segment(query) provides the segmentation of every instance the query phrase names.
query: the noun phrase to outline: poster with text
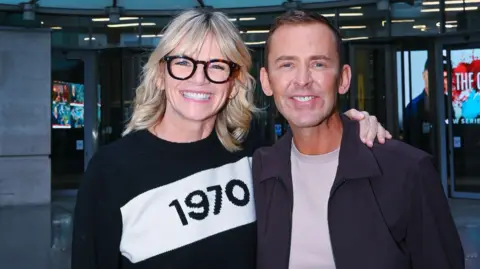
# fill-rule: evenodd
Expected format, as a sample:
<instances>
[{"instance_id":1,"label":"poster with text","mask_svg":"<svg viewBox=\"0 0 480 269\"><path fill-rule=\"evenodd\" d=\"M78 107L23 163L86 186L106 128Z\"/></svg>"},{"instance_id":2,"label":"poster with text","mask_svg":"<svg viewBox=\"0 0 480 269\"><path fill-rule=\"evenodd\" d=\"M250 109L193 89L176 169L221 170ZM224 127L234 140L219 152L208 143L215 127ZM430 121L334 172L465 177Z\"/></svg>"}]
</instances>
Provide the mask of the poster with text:
<instances>
[{"instance_id":1,"label":"poster with text","mask_svg":"<svg viewBox=\"0 0 480 269\"><path fill-rule=\"evenodd\" d=\"M447 100L448 88L447 89L448 73L448 69L452 70L452 104L451 102L453 124L480 124L480 49L450 50L450 62L446 57L446 51L443 52L444 57L441 64L443 71L444 90L445 100ZM403 118L404 107L412 117L420 116L421 111L425 109L424 104L429 92L428 73L428 52L425 50L410 51L410 58L408 52L404 52L403 71L403 79L405 90L403 93L405 102L403 107L400 104L402 97L402 90L401 71L402 67L401 52L397 52L397 70L399 95L399 118L401 123Z\"/></svg>"},{"instance_id":2,"label":"poster with text","mask_svg":"<svg viewBox=\"0 0 480 269\"><path fill-rule=\"evenodd\" d=\"M451 50L451 61L453 69L452 80L452 105L454 112L452 116L454 124L480 124L480 49L466 49L462 50Z\"/></svg>"}]
</instances>

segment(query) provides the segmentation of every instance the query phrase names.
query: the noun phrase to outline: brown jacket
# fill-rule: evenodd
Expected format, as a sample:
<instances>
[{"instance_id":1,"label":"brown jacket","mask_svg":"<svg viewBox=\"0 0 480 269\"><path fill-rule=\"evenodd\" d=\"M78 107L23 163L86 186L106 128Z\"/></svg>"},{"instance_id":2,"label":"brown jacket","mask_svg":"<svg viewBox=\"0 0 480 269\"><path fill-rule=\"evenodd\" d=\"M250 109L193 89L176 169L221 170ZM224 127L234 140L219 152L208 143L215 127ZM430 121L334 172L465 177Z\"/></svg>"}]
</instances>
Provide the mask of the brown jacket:
<instances>
[{"instance_id":1,"label":"brown jacket","mask_svg":"<svg viewBox=\"0 0 480 269\"><path fill-rule=\"evenodd\" d=\"M402 142L391 140L384 144L376 144L372 149L360 142L357 123L342 116L343 132L340 150L338 171L330 195L328 209L328 220L332 247L337 269L448 269L464 269L463 249L441 185L440 179L429 155ZM258 227L258 246L257 269L287 269L289 264L293 202L293 192L290 157L292 134L289 132L273 146L257 150L253 158L253 167L254 187ZM318 171L319 181L322 177L322 171Z\"/></svg>"}]
</instances>

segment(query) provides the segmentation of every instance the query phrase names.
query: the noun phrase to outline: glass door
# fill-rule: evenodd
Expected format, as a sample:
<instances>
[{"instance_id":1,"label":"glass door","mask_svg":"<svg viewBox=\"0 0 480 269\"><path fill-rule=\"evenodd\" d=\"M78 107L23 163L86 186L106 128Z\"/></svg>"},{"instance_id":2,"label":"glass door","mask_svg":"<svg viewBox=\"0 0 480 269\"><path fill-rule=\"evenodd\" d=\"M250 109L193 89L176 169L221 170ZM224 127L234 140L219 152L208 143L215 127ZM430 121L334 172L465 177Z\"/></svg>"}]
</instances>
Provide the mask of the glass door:
<instances>
[{"instance_id":1,"label":"glass door","mask_svg":"<svg viewBox=\"0 0 480 269\"><path fill-rule=\"evenodd\" d=\"M429 103L429 61L428 53L432 46L428 46L427 42L420 42L420 46L407 39L401 39L399 48L396 52L397 88L397 102L398 126L400 129L400 138L405 142L413 146L431 154L435 154L433 142L434 141L433 122L431 118L431 114L432 109Z\"/></svg>"},{"instance_id":2,"label":"glass door","mask_svg":"<svg viewBox=\"0 0 480 269\"><path fill-rule=\"evenodd\" d=\"M387 129L392 131L394 135L398 133L398 126L394 111L397 105L395 101L396 83L395 69L394 46L387 44L357 44L353 43L349 44L348 62L351 66L352 70L352 79L350 89L350 106L359 110L364 110L376 116L381 123L385 125Z\"/></svg>"},{"instance_id":3,"label":"glass door","mask_svg":"<svg viewBox=\"0 0 480 269\"><path fill-rule=\"evenodd\" d=\"M85 62L81 59L77 59L68 58L65 54L55 50L52 54L52 95L51 132L52 136L51 151L52 175L52 190L76 189L84 172L84 124L85 88Z\"/></svg>"},{"instance_id":4,"label":"glass door","mask_svg":"<svg viewBox=\"0 0 480 269\"><path fill-rule=\"evenodd\" d=\"M99 90L98 86L96 52L92 51L83 51L65 50L53 52L52 112L52 190L74 190L78 188L84 172L97 147L98 127L100 111L99 102Z\"/></svg>"},{"instance_id":5,"label":"glass door","mask_svg":"<svg viewBox=\"0 0 480 269\"><path fill-rule=\"evenodd\" d=\"M437 41L436 48L436 58L442 60L436 64L436 84L441 86L445 89L441 98L437 97L438 102L443 99L444 106L439 106L437 111L438 115L445 118L445 141L442 146L446 149L446 176L448 180L451 197L461 198L480 199L480 154L480 36L462 36L444 38Z\"/></svg>"}]
</instances>

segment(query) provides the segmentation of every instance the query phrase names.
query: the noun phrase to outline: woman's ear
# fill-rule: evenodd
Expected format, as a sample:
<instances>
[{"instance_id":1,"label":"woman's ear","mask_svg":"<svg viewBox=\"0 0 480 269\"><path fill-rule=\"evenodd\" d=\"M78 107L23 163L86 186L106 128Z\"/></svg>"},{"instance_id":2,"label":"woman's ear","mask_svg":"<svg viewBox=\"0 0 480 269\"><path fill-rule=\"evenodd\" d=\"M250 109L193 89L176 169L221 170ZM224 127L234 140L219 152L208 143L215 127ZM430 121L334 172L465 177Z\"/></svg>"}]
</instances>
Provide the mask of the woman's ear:
<instances>
[{"instance_id":1,"label":"woman's ear","mask_svg":"<svg viewBox=\"0 0 480 269\"><path fill-rule=\"evenodd\" d=\"M156 77L156 85L157 89L162 90L164 90L165 86L166 73L164 72L165 70L164 64L160 63L157 68L157 73L158 75Z\"/></svg>"},{"instance_id":2,"label":"woman's ear","mask_svg":"<svg viewBox=\"0 0 480 269\"><path fill-rule=\"evenodd\" d=\"M234 80L232 83L231 81L231 87L230 85L231 89L230 92L229 99L232 99L236 97L236 96L239 92L239 87L236 87L236 84Z\"/></svg>"}]
</instances>

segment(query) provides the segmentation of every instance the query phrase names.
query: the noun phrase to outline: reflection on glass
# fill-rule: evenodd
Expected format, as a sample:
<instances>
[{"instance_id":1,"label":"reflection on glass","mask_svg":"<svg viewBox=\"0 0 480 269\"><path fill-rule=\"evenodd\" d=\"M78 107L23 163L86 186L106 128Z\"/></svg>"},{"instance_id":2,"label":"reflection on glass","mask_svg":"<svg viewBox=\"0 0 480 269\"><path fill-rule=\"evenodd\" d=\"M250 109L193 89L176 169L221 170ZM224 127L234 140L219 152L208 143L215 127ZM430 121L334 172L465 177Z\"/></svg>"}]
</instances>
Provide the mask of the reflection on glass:
<instances>
[{"instance_id":1,"label":"reflection on glass","mask_svg":"<svg viewBox=\"0 0 480 269\"><path fill-rule=\"evenodd\" d=\"M427 152L431 152L433 144L432 122L433 113L429 98L430 89L429 84L429 72L428 68L429 64L428 53L425 49L416 51L404 52L404 78L405 92L404 90L405 107L399 106L399 115L403 115L403 119L399 122L403 123L404 136L404 140L408 143ZM445 56L442 65L444 80L444 100L446 106L448 99L446 95L448 72L451 68ZM397 52L397 62L401 62L401 52ZM397 69L397 76L401 78L401 70ZM402 89L401 82L399 79L397 88ZM447 115L444 115L445 119L447 119Z\"/></svg>"},{"instance_id":2,"label":"reflection on glass","mask_svg":"<svg viewBox=\"0 0 480 269\"><path fill-rule=\"evenodd\" d=\"M384 18L384 12L377 10L375 3L374 5L355 6L351 7L342 8L338 9L339 17L338 26L342 35L345 41L367 39L371 37L380 36L385 36L387 33L382 31L383 29L382 25L378 23L378 19Z\"/></svg>"}]
</instances>

